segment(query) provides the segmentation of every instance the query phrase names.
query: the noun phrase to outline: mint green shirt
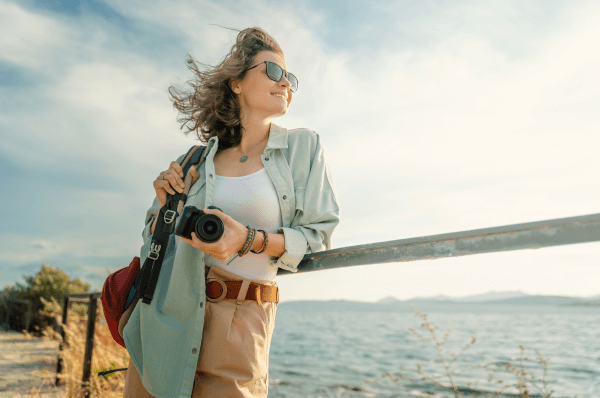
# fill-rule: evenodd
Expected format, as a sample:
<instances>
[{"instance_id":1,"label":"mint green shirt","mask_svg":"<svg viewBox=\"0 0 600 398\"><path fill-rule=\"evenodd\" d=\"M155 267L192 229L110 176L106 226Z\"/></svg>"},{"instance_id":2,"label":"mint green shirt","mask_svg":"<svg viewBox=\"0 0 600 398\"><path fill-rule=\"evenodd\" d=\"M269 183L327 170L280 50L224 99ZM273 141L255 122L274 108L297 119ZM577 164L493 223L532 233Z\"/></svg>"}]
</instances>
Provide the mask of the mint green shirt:
<instances>
[{"instance_id":1,"label":"mint green shirt","mask_svg":"<svg viewBox=\"0 0 600 398\"><path fill-rule=\"evenodd\" d=\"M205 304L205 253L181 241L180 237L171 235L153 300L149 305L138 302L124 330L124 340L130 357L140 374L144 387L156 398L177 398L191 397L196 367L202 338ZM269 140L261 158L263 164L276 190L280 206L283 226L277 231L285 235L285 252L280 258L270 257L270 265L294 272L305 254L331 249L331 236L339 221L339 209L336 191L318 134L308 129L288 130L271 123ZM212 137L208 142L209 151L205 161L198 169L200 176L189 192L186 205L203 209L213 204L215 181L214 157L218 147L218 137ZM143 265L150 249L151 240L150 228L161 206L156 197L146 216L140 258Z\"/></svg>"}]
</instances>

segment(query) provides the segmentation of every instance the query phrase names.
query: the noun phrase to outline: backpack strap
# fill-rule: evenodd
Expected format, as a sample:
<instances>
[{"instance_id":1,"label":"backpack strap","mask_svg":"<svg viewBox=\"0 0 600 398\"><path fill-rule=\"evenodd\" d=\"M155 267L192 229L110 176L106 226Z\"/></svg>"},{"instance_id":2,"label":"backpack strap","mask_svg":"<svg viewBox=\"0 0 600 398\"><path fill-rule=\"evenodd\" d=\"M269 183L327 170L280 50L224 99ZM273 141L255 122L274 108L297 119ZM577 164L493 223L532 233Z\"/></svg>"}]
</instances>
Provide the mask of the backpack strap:
<instances>
[{"instance_id":1,"label":"backpack strap","mask_svg":"<svg viewBox=\"0 0 600 398\"><path fill-rule=\"evenodd\" d=\"M194 146L188 151L181 164L184 175L185 188L183 193L177 193L173 195L168 194L166 204L160 209L152 238L150 251L139 274L135 284L139 296L144 304L149 304L152 300L162 265L163 260L168 248L169 240L175 229L176 220L184 205L187 199L187 194L191 186L192 176L188 172L192 166L201 164L206 158L207 151L205 146Z\"/></svg>"}]
</instances>

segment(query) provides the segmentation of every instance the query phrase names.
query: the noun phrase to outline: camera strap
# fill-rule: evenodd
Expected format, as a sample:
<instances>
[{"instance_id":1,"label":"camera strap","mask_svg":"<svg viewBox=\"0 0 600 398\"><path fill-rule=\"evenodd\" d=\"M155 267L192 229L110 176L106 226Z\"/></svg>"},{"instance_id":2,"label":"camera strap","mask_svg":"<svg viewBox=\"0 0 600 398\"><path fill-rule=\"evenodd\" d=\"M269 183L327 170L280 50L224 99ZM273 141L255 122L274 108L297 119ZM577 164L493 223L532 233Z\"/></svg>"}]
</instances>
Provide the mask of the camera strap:
<instances>
[{"instance_id":1,"label":"camera strap","mask_svg":"<svg viewBox=\"0 0 600 398\"><path fill-rule=\"evenodd\" d=\"M141 270L136 279L135 286L143 303L150 304L154 294L160 273L164 257L167 251L170 238L174 231L177 218L181 210L187 199L187 195L191 186L192 176L189 172L190 168L196 165L200 165L206 157L208 151L206 146L195 146L191 148L183 159L181 164L184 175L185 188L183 193L177 193L174 195L167 194L167 200L164 206L160 209L152 238L150 250Z\"/></svg>"}]
</instances>

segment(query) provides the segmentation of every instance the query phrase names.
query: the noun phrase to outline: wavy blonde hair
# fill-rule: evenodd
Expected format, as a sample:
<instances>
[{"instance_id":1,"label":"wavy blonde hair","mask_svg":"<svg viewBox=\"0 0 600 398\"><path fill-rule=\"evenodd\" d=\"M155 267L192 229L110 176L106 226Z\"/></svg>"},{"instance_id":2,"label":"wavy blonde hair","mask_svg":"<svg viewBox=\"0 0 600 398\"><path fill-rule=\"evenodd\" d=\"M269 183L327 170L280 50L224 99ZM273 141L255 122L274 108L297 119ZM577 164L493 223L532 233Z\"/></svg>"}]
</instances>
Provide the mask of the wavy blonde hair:
<instances>
[{"instance_id":1,"label":"wavy blonde hair","mask_svg":"<svg viewBox=\"0 0 600 398\"><path fill-rule=\"evenodd\" d=\"M218 136L220 148L226 148L239 144L242 136L240 121L240 108L235 94L231 89L229 84L232 79L242 79L257 53L265 50L275 52L283 57L283 53L280 47L273 37L260 28L256 27L250 27L239 32L235 43L229 52L219 64L213 67L196 61L189 54L186 62L194 77L185 83L190 86L188 90L169 87L169 95L174 107L179 111L178 122L182 123L181 128L186 135L195 130L200 141L206 143L212 136ZM201 71L197 64L203 65L206 69Z\"/></svg>"}]
</instances>

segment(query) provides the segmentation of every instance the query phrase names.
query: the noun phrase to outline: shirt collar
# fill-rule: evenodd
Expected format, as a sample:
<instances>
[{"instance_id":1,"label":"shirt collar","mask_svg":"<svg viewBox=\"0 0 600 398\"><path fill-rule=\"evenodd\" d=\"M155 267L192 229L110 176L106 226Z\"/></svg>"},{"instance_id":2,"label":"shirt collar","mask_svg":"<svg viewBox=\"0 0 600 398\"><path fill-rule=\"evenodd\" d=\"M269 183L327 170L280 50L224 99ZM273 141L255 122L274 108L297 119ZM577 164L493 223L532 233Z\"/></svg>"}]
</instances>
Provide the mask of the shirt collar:
<instances>
[{"instance_id":1,"label":"shirt collar","mask_svg":"<svg viewBox=\"0 0 600 398\"><path fill-rule=\"evenodd\" d=\"M264 149L275 149L288 148L288 130L285 128L277 125L271 122L270 129L270 133L266 148ZM213 142L218 145L218 136L214 136L209 139L208 144L209 146Z\"/></svg>"}]
</instances>

